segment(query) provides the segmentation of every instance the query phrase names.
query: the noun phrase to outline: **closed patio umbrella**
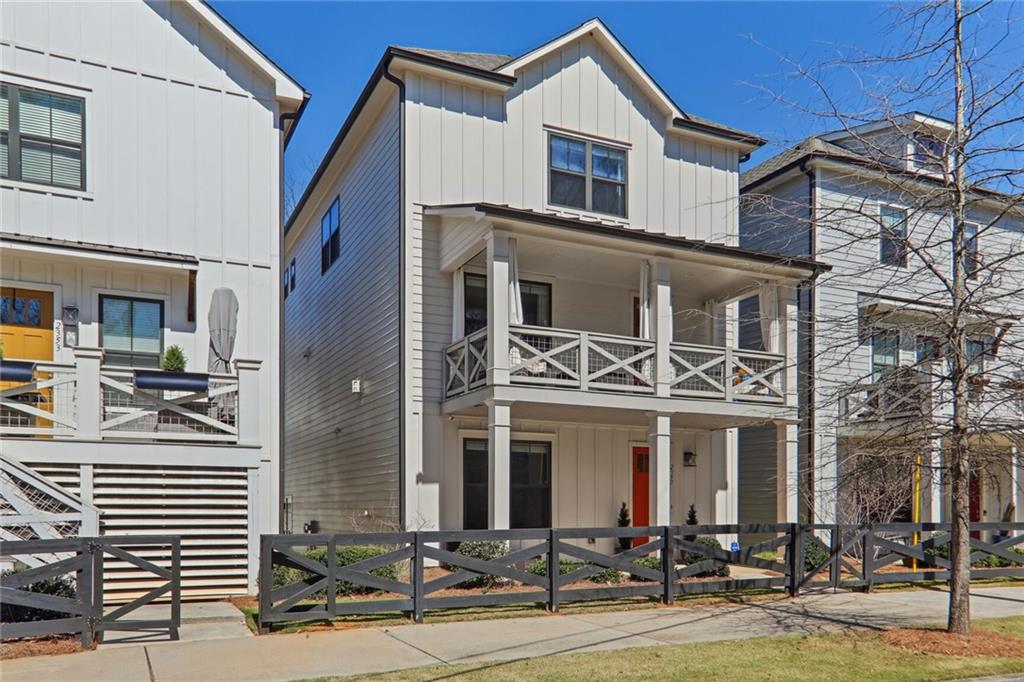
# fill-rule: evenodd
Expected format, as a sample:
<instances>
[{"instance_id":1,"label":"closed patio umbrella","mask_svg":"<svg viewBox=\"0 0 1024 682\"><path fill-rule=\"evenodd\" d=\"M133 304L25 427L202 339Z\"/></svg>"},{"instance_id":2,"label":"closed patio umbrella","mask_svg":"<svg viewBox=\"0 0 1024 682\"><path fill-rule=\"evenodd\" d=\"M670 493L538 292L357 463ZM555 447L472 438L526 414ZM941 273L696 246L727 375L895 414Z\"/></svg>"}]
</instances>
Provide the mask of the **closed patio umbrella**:
<instances>
[{"instance_id":1,"label":"closed patio umbrella","mask_svg":"<svg viewBox=\"0 0 1024 682\"><path fill-rule=\"evenodd\" d=\"M210 340L208 360L208 372L213 373L230 373L230 361L233 353L237 332L237 320L239 305L237 298L231 288L221 287L213 291L208 319L210 331Z\"/></svg>"}]
</instances>

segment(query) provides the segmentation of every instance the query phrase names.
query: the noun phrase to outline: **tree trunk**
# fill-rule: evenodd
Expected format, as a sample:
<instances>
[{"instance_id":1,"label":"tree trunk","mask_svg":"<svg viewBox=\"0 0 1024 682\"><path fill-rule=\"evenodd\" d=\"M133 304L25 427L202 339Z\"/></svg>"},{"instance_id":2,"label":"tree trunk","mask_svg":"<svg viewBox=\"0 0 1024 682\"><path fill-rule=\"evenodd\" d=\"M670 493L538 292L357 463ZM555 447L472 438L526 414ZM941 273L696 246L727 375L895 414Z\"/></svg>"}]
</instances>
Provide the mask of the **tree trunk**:
<instances>
[{"instance_id":1,"label":"tree trunk","mask_svg":"<svg viewBox=\"0 0 1024 682\"><path fill-rule=\"evenodd\" d=\"M961 447L953 446L953 462L951 467L952 479L952 516L951 549L950 556L951 562L950 591L947 630L965 636L970 635L970 537L969 530L970 508L970 466L967 453L963 448L963 434L959 438Z\"/></svg>"}]
</instances>

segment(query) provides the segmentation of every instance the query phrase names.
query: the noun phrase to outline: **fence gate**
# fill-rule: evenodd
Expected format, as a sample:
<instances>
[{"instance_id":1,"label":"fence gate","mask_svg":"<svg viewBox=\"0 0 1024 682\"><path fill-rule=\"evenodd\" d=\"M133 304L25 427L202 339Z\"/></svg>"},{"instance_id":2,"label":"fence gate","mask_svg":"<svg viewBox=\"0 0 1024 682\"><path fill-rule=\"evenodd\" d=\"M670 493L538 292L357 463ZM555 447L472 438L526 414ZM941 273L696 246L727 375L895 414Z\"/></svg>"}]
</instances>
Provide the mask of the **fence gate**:
<instances>
[{"instance_id":1,"label":"fence gate","mask_svg":"<svg viewBox=\"0 0 1024 682\"><path fill-rule=\"evenodd\" d=\"M181 582L181 561L180 538L172 536L107 536L46 540L0 542L0 555L33 567L0 576L0 600L3 604L3 620L0 639L8 640L26 637L65 634L77 634L85 647L102 641L105 632L113 630L143 632L166 631L171 639L177 639L180 624ZM140 593L116 602L106 591L104 577L115 572L130 575L141 583ZM159 613L141 618L127 617L148 604ZM33 564L24 560L33 557Z\"/></svg>"}]
</instances>

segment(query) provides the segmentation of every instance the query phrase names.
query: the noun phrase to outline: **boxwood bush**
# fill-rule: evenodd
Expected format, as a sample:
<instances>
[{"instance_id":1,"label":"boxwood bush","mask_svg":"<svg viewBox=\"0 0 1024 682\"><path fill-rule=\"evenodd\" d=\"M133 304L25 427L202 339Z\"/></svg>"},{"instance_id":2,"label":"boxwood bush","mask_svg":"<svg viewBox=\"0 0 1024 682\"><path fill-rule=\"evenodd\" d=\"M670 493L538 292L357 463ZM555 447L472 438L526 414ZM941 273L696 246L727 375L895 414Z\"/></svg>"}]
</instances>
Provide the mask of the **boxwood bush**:
<instances>
[{"instance_id":1,"label":"boxwood bush","mask_svg":"<svg viewBox=\"0 0 1024 682\"><path fill-rule=\"evenodd\" d=\"M621 582L622 578L622 574L619 570L612 568L603 568L586 578L594 583L600 583L613 584ZM588 565L586 562L564 559L560 559L559 564L559 569L560 575L565 575ZM534 575L543 576L547 576L547 559L539 559L525 566L525 571Z\"/></svg>"},{"instance_id":2,"label":"boxwood bush","mask_svg":"<svg viewBox=\"0 0 1024 682\"><path fill-rule=\"evenodd\" d=\"M694 577L711 577L715 576L724 577L730 575L730 569L728 565L722 565L700 573ZM689 565L701 562L710 558L697 552L683 551L683 563ZM716 549L721 549L721 545L716 538L708 536L698 536L694 542Z\"/></svg>"},{"instance_id":3,"label":"boxwood bush","mask_svg":"<svg viewBox=\"0 0 1024 682\"><path fill-rule=\"evenodd\" d=\"M804 570L808 572L827 561L830 557L830 549L817 537L813 535L805 535L804 542Z\"/></svg>"},{"instance_id":4,"label":"boxwood bush","mask_svg":"<svg viewBox=\"0 0 1024 682\"><path fill-rule=\"evenodd\" d=\"M345 566L389 553L390 549L378 546L352 545L336 547L336 562L338 566ZM303 580L311 575L309 572L285 566L274 566L273 579L273 587L279 587ZM343 596L372 593L378 591L377 589L360 585L348 581L338 580L336 587L336 595ZM390 564L371 570L369 574L386 579L396 580L398 575L398 564ZM321 548L307 551L303 553L305 557L327 566L327 549ZM326 595L326 590L320 590L308 596L312 599L320 599Z\"/></svg>"},{"instance_id":5,"label":"boxwood bush","mask_svg":"<svg viewBox=\"0 0 1024 682\"><path fill-rule=\"evenodd\" d=\"M56 618L67 617L67 614L34 607L30 607L5 603L0 603L0 620L5 623L12 623L51 620ZM19 589L30 592L73 599L77 596L74 582L69 576L56 576L27 585L29 586ZM5 570L1 573L5 576L15 574L17 570Z\"/></svg>"},{"instance_id":6,"label":"boxwood bush","mask_svg":"<svg viewBox=\"0 0 1024 682\"><path fill-rule=\"evenodd\" d=\"M1020 555L1021 559L1013 563L1001 557L991 555L987 555L972 562L972 567L979 568L1001 568L1019 565L1024 565L1024 547L1019 546L1009 548L1009 552ZM925 550L925 554L934 557L950 560L951 552L950 544L947 543L940 546ZM945 536L947 533L939 531L932 536L938 538Z\"/></svg>"},{"instance_id":7,"label":"boxwood bush","mask_svg":"<svg viewBox=\"0 0 1024 682\"><path fill-rule=\"evenodd\" d=\"M489 561L508 554L507 544L502 541L466 541L460 543L455 553L472 558L485 561ZM469 588L487 588L492 587L502 582L503 578L493 575L480 575L475 578L462 583L456 587ZM463 570L458 566L443 564L442 567L453 572Z\"/></svg>"}]
</instances>

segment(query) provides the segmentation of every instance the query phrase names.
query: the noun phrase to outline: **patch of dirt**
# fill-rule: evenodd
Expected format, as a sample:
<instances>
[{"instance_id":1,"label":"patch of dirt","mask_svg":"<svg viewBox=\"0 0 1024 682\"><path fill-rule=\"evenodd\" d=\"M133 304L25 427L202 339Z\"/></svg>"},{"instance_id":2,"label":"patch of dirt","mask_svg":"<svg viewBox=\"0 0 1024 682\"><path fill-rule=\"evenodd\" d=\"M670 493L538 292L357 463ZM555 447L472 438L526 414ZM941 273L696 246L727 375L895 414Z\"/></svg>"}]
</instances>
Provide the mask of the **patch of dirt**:
<instances>
[{"instance_id":1,"label":"patch of dirt","mask_svg":"<svg viewBox=\"0 0 1024 682\"><path fill-rule=\"evenodd\" d=\"M52 637L17 640L0 644L0 660L33 656L65 654L78 652L83 650L81 644L77 638L69 636L67 637Z\"/></svg>"},{"instance_id":2,"label":"patch of dirt","mask_svg":"<svg viewBox=\"0 0 1024 682\"><path fill-rule=\"evenodd\" d=\"M887 644L915 652L955 656L976 656L1024 658L1024 640L996 633L976 631L970 638L939 630L911 629L896 629L884 632L882 638Z\"/></svg>"},{"instance_id":3,"label":"patch of dirt","mask_svg":"<svg viewBox=\"0 0 1024 682\"><path fill-rule=\"evenodd\" d=\"M258 597L252 596L235 596L229 598L228 601L234 606L239 609L246 608L251 608L256 609L259 605Z\"/></svg>"}]
</instances>

